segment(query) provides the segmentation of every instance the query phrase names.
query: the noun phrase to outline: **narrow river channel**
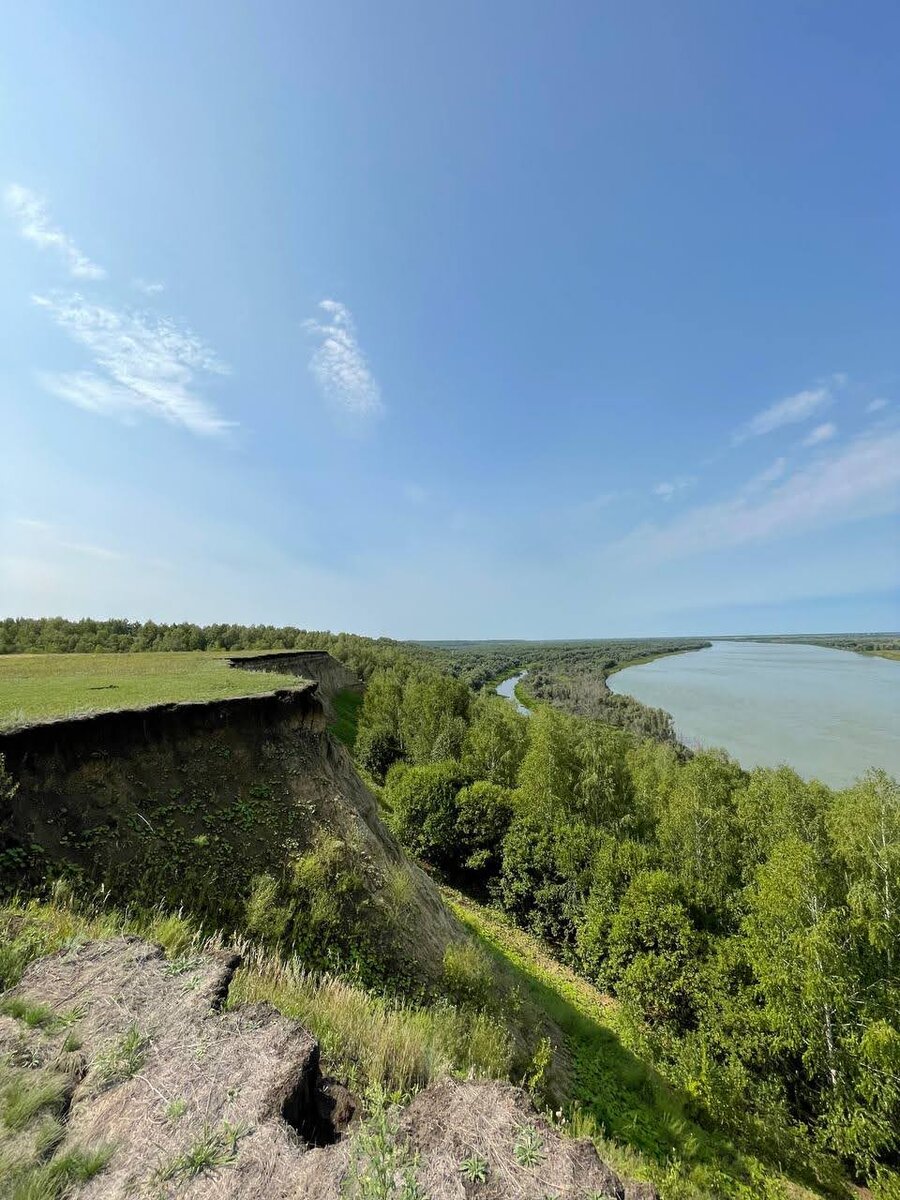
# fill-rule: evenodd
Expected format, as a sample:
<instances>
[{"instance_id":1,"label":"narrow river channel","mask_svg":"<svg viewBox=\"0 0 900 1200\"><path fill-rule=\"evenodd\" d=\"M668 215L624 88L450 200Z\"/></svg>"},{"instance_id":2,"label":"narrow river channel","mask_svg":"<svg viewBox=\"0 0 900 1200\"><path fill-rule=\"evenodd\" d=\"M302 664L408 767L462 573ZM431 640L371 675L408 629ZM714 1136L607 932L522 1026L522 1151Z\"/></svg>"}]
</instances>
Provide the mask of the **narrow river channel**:
<instances>
[{"instance_id":1,"label":"narrow river channel","mask_svg":"<svg viewBox=\"0 0 900 1200\"><path fill-rule=\"evenodd\" d=\"M525 677L528 671L524 671L503 681L495 689L497 694L510 701L516 708L519 713L525 716L531 716L531 711L527 707L521 704L515 694L515 688L519 681Z\"/></svg>"}]
</instances>

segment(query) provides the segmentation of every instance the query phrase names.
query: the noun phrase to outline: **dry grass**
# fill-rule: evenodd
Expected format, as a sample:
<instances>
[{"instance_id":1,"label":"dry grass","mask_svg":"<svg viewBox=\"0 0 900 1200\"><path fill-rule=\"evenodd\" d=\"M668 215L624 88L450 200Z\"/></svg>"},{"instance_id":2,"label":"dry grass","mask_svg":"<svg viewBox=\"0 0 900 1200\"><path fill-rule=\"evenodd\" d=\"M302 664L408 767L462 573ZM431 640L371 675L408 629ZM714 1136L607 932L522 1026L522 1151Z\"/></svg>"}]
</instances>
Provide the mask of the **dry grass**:
<instances>
[{"instance_id":1,"label":"dry grass","mask_svg":"<svg viewBox=\"0 0 900 1200\"><path fill-rule=\"evenodd\" d=\"M471 1078L508 1078L511 1065L511 1043L505 1028L485 1013L460 1010L441 1003L422 1006L389 1001L341 978L307 972L297 961L285 963L251 950L231 984L228 1006L265 1001L313 1031L331 1068L352 1081L358 1089L375 1082L389 1090L406 1094L448 1074Z\"/></svg>"}]
</instances>

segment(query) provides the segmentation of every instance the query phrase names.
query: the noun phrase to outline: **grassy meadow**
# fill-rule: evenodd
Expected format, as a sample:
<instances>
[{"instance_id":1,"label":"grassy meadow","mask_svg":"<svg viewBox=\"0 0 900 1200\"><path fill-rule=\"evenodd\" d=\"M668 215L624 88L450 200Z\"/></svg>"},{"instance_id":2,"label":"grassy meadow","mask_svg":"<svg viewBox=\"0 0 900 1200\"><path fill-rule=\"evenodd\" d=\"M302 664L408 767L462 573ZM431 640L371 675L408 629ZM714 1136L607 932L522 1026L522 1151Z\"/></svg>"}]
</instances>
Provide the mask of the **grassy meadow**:
<instances>
[{"instance_id":1,"label":"grassy meadow","mask_svg":"<svg viewBox=\"0 0 900 1200\"><path fill-rule=\"evenodd\" d=\"M234 670L223 655L205 652L148 652L144 653L44 654L21 654L0 656L0 729L71 715L131 708L145 708L159 703L211 700L264 693L297 684L297 676Z\"/></svg>"}]
</instances>

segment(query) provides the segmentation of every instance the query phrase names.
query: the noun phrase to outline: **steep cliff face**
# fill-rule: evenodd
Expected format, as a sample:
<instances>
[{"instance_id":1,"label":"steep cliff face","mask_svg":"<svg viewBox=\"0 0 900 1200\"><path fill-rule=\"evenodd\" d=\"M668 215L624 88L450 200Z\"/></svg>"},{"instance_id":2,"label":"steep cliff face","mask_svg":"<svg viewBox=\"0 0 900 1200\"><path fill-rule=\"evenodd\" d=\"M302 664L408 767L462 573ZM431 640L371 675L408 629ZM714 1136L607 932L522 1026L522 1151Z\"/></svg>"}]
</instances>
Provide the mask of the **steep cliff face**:
<instances>
[{"instance_id":1,"label":"steep cliff face","mask_svg":"<svg viewBox=\"0 0 900 1200\"><path fill-rule=\"evenodd\" d=\"M158 901L187 908L207 922L258 932L265 940L327 962L332 949L410 963L411 973L438 974L447 944L463 936L428 877L408 860L380 818L376 802L357 775L347 752L326 730L326 715L314 684L259 697L172 705L51 722L0 735L0 751L18 788L0 812L0 885L8 890L62 876L92 890L101 886L117 900Z\"/></svg>"},{"instance_id":2,"label":"steep cliff face","mask_svg":"<svg viewBox=\"0 0 900 1200\"><path fill-rule=\"evenodd\" d=\"M263 672L276 672L282 674L295 674L300 678L313 681L318 684L317 694L329 715L333 715L331 702L338 693L345 690L362 691L362 684L356 675L325 651L280 651L230 657L229 661L231 668Z\"/></svg>"}]
</instances>

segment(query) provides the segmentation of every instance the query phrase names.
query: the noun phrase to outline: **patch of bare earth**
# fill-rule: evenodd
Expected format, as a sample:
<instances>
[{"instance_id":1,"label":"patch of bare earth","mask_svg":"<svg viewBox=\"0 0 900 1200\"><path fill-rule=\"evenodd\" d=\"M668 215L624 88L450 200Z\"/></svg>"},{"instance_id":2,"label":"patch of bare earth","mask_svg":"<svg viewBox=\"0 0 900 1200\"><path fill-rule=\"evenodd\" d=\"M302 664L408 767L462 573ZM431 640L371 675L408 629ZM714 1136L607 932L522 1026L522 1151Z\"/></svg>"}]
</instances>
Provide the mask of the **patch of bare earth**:
<instances>
[{"instance_id":1,"label":"patch of bare earth","mask_svg":"<svg viewBox=\"0 0 900 1200\"><path fill-rule=\"evenodd\" d=\"M89 942L31 964L20 984L3 998L8 1012L18 1003L46 1006L55 1016L35 1028L11 1016L0 1017L0 1057L39 1070L66 1070L70 1080L63 1147L107 1146L112 1150L106 1167L78 1191L85 1200L132 1197L338 1200L351 1195L391 1195L361 1191L359 1179L377 1168L355 1098L338 1084L321 1078L318 1046L309 1032L264 1004L221 1012L238 957L211 953L169 961L159 948L137 939L124 938L106 942ZM537 1114L524 1092L509 1085L445 1080L422 1091L406 1109L393 1112L387 1126L398 1153L398 1180L412 1170L422 1195L430 1200L577 1200L599 1197L638 1198L653 1195L644 1185L626 1185L601 1161L591 1143L563 1138Z\"/></svg>"}]
</instances>

